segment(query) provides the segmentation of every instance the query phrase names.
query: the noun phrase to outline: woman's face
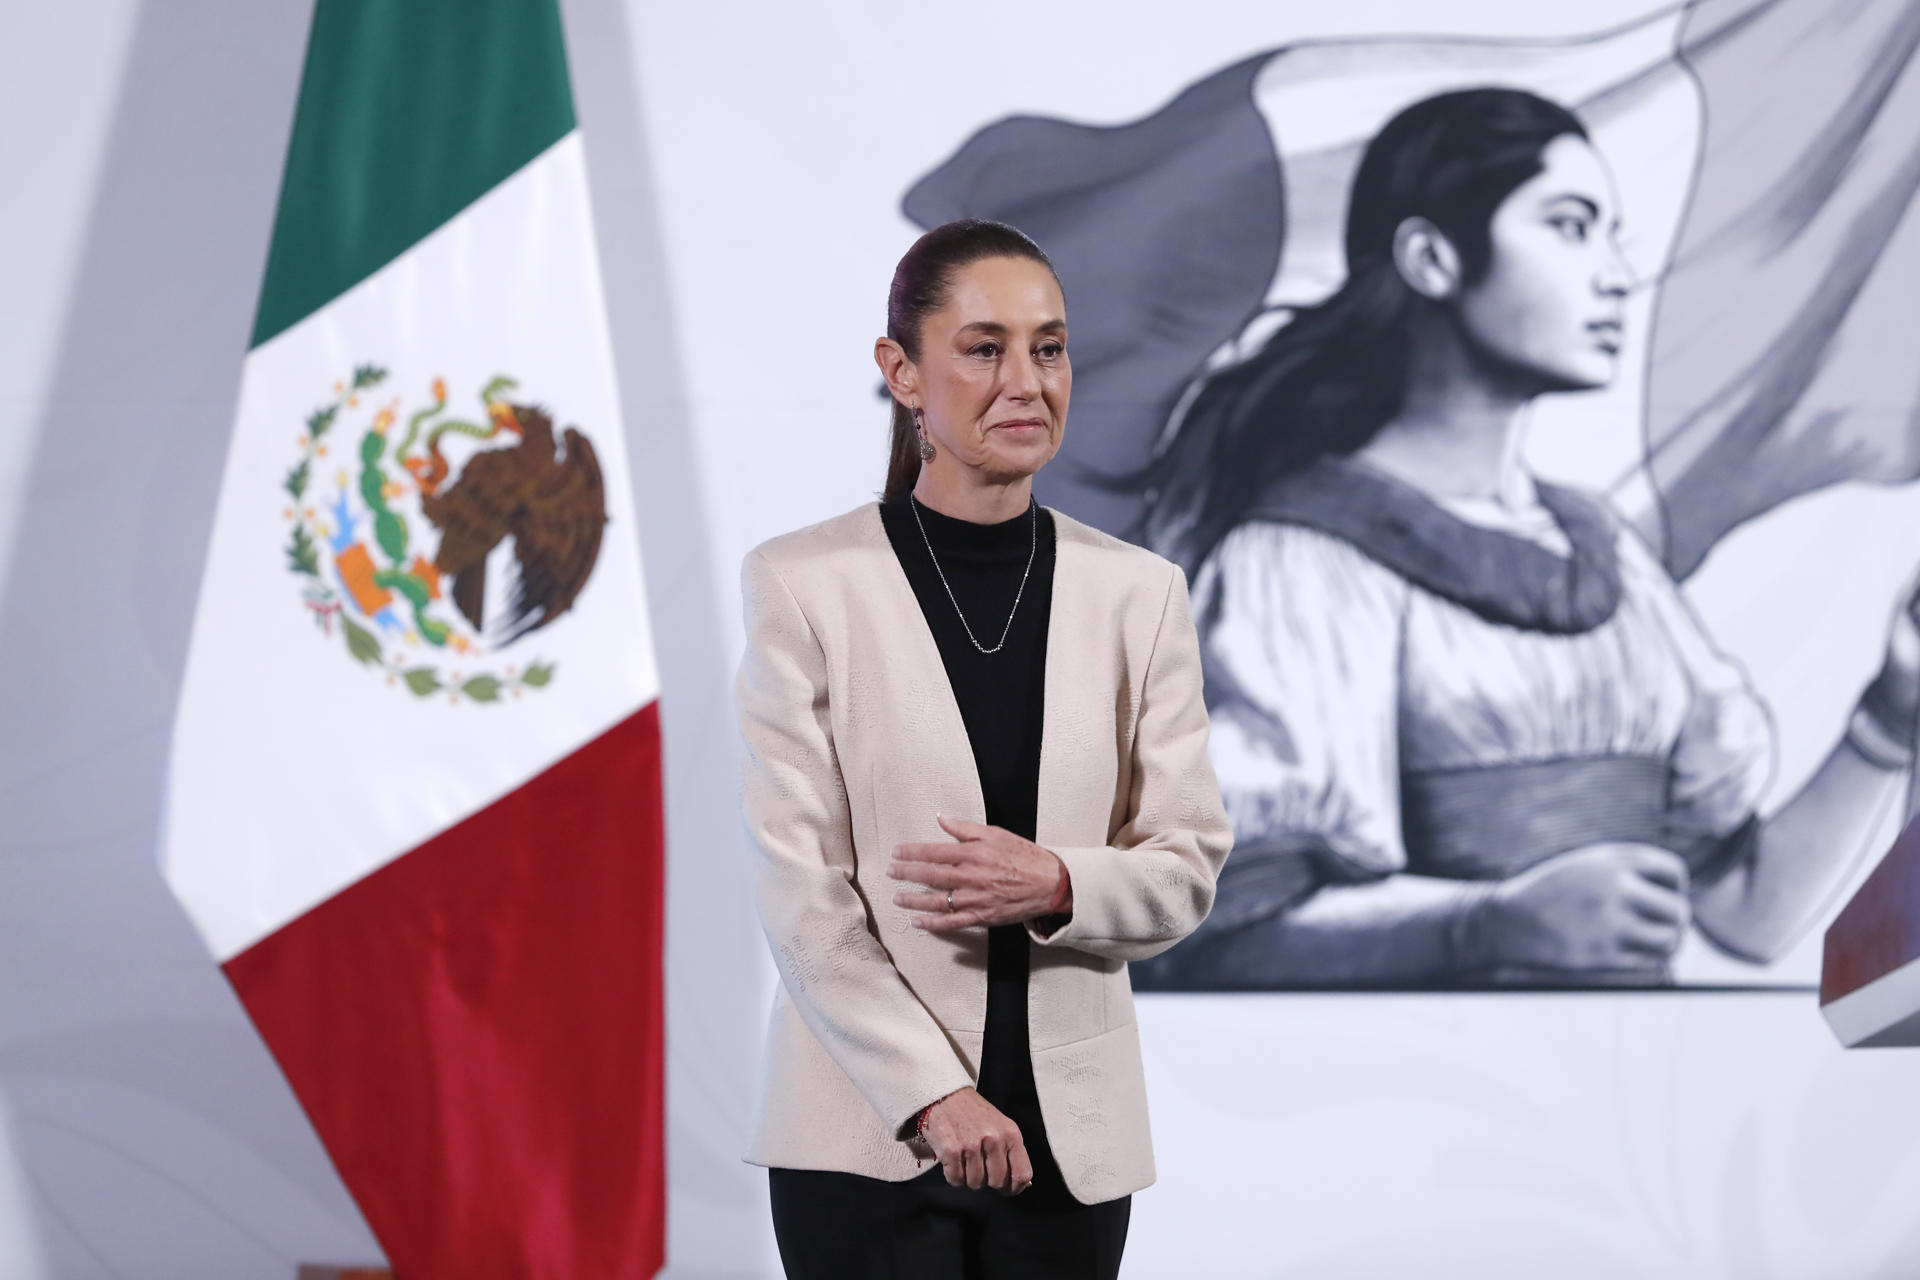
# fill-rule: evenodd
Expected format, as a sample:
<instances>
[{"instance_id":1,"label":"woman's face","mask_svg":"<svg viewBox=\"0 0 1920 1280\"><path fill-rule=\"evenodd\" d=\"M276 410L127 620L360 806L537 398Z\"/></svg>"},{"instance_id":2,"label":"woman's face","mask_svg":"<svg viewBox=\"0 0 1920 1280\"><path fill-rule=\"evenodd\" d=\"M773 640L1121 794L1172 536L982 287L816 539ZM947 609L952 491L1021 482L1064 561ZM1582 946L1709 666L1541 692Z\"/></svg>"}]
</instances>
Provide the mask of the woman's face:
<instances>
[{"instance_id":1,"label":"woman's face","mask_svg":"<svg viewBox=\"0 0 1920 1280\"><path fill-rule=\"evenodd\" d=\"M1496 210L1491 223L1491 260L1486 275L1460 292L1458 313L1469 340L1484 353L1545 391L1590 389L1608 384L1614 374L1623 336L1624 300L1633 279L1618 244L1618 198L1610 174L1595 149L1585 139L1564 134L1543 149L1543 171L1515 189Z\"/></svg>"},{"instance_id":2,"label":"woman's face","mask_svg":"<svg viewBox=\"0 0 1920 1280\"><path fill-rule=\"evenodd\" d=\"M1005 483L1035 473L1060 447L1072 384L1063 295L1051 272L1039 262L1017 257L994 257L962 267L951 282L945 307L926 318L920 337L920 358L912 372L926 430L936 449L935 464L957 461L992 482Z\"/></svg>"}]
</instances>

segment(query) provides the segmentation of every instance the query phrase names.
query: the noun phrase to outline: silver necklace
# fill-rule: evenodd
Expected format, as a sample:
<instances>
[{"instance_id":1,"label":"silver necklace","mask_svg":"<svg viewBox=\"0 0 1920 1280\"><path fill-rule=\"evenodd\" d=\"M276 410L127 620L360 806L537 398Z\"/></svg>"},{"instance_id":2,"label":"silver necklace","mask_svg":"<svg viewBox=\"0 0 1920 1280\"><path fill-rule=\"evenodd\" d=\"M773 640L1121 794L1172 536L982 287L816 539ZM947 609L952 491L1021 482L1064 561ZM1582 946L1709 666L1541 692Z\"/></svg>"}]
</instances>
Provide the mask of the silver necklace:
<instances>
[{"instance_id":1,"label":"silver necklace","mask_svg":"<svg viewBox=\"0 0 1920 1280\"><path fill-rule=\"evenodd\" d=\"M1005 627L998 643L991 648L984 647L974 635L940 566L924 527L917 499L910 492L909 498L929 556L970 641L981 654L997 653L1005 644L1037 551L1037 505L1030 495L1029 506L1031 521L1031 542L1029 559Z\"/></svg>"}]
</instances>

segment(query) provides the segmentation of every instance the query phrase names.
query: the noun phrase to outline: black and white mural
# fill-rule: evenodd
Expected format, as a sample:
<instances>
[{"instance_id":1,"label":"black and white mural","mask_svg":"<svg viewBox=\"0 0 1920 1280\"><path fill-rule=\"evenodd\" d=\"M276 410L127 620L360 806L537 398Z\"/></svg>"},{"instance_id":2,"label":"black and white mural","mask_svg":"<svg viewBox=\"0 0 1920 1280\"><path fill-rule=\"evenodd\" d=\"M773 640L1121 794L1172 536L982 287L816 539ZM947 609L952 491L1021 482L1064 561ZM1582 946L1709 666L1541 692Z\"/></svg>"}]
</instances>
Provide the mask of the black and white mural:
<instances>
[{"instance_id":1,"label":"black and white mural","mask_svg":"<svg viewBox=\"0 0 1920 1280\"><path fill-rule=\"evenodd\" d=\"M1204 929L1134 975L1143 990L1673 986L1682 946L1712 950L1724 982L1780 983L1772 964L1808 936L1908 802L1920 684L1912 576L1875 603L1877 663L1782 785L1780 716L1697 604L1691 578L1739 531L1836 485L1901 486L1920 477L1920 373L1912 299L1919 283L1920 5L1900 0L1698 0L1615 28L1555 42L1376 38L1296 44L1208 73L1146 119L1107 128L1031 116L992 121L910 189L903 208L918 225L982 215L1018 224L1052 253L1071 298L1076 394L1063 452L1038 481L1042 501L1167 555L1187 569L1207 667L1214 758L1239 841ZM1862 548L1862 555L1920 565L1919 546Z\"/></svg>"}]
</instances>

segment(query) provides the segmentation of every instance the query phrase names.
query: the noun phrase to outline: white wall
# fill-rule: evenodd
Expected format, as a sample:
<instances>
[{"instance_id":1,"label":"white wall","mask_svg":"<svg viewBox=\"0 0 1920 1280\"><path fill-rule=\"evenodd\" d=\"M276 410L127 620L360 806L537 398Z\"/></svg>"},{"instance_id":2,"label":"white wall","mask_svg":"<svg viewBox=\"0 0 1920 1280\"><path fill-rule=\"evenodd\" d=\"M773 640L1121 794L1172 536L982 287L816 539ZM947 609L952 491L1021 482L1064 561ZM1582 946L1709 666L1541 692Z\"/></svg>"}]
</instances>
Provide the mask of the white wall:
<instances>
[{"instance_id":1,"label":"white wall","mask_svg":"<svg viewBox=\"0 0 1920 1280\"><path fill-rule=\"evenodd\" d=\"M0 320L0 387L7 404L0 446L0 824L0 1277L290 1277L298 1261L379 1256L286 1086L160 880L154 850L175 694L285 147L307 15L304 5L237 6L176 0L150 6L92 0L67 6L6 6L0 35L13 69L0 86L8 303Z\"/></svg>"}]
</instances>

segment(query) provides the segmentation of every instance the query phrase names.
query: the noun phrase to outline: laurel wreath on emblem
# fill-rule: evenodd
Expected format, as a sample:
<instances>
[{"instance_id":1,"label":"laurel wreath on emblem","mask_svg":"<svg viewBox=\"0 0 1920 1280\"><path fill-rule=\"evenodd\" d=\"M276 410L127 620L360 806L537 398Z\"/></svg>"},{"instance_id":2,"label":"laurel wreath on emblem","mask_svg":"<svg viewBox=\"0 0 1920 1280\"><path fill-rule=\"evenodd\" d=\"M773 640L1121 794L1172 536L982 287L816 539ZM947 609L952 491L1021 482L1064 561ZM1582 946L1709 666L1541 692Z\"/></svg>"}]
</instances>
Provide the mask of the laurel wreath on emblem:
<instances>
[{"instance_id":1,"label":"laurel wreath on emblem","mask_svg":"<svg viewBox=\"0 0 1920 1280\"><path fill-rule=\"evenodd\" d=\"M497 666L484 661L572 609L594 566L607 519L601 470L591 441L571 426L557 440L547 411L503 398L518 385L510 377L493 377L478 393L483 412L478 423L449 416L445 380L434 378L431 404L400 422L398 398L376 407L357 443L356 469L336 469L330 501L308 505L333 434L387 378L387 370L365 363L334 385L334 397L311 412L298 442L302 455L285 476L288 568L302 583L301 597L322 634L332 637L336 620L349 656L422 699L444 692L451 702L495 703L550 684L557 666L551 660ZM437 529L438 545L427 551L414 535ZM494 554L506 543L512 555Z\"/></svg>"}]
</instances>

